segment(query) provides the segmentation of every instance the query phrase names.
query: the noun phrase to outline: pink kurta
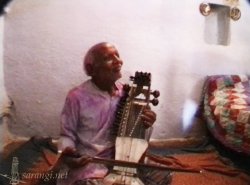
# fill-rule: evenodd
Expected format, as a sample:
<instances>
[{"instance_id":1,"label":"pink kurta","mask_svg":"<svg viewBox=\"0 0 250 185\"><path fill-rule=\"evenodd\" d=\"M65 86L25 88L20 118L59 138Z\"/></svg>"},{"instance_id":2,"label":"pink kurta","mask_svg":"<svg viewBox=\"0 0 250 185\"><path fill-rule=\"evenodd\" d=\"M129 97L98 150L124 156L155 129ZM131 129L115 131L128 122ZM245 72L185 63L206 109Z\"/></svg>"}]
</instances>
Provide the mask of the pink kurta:
<instances>
[{"instance_id":1,"label":"pink kurta","mask_svg":"<svg viewBox=\"0 0 250 185\"><path fill-rule=\"evenodd\" d=\"M122 94L122 85L119 83L116 84L117 89L115 95L111 97L107 92L100 90L90 79L72 90L68 93L61 117L61 134L59 150L63 150L68 146L76 148L79 153L83 155L95 156L108 158L112 158L112 148L114 145L114 138L113 140L110 133L111 131L118 102ZM69 185L78 180L95 177L102 177L106 175L107 169L104 165L92 163L77 169L70 169L68 175L67 179L59 180L57 184L64 185Z\"/></svg>"}]
</instances>

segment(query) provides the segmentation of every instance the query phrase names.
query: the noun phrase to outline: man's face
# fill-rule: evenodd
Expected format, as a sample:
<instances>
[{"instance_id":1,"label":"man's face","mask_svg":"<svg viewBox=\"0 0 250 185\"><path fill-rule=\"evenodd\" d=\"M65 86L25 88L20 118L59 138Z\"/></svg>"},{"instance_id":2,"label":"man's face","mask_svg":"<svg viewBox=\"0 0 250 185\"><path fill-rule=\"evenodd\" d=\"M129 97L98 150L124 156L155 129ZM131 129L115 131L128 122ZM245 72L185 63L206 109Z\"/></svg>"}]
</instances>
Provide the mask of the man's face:
<instances>
[{"instance_id":1,"label":"man's face","mask_svg":"<svg viewBox=\"0 0 250 185\"><path fill-rule=\"evenodd\" d=\"M94 72L92 76L93 77L94 75L94 77L107 82L114 82L120 78L121 78L121 68L123 63L121 59L119 58L119 54L117 50L114 46L109 44L105 44L98 48L94 53L95 62L94 63Z\"/></svg>"}]
</instances>

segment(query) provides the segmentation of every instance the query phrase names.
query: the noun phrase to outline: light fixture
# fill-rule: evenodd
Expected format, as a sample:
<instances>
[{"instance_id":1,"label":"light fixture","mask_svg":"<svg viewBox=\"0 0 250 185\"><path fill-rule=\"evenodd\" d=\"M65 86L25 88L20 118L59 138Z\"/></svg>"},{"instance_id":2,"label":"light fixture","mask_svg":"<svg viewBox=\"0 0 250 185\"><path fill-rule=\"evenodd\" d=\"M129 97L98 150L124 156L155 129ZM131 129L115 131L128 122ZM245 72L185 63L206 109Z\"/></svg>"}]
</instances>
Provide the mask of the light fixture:
<instances>
[{"instance_id":1,"label":"light fixture","mask_svg":"<svg viewBox=\"0 0 250 185\"><path fill-rule=\"evenodd\" d=\"M205 16L208 16L210 14L211 10L211 8L209 4L207 3L201 3L199 9L201 14Z\"/></svg>"},{"instance_id":2,"label":"light fixture","mask_svg":"<svg viewBox=\"0 0 250 185\"><path fill-rule=\"evenodd\" d=\"M230 10L230 16L232 20L236 21L240 19L241 15L241 11L238 9L240 8L234 7Z\"/></svg>"},{"instance_id":3,"label":"light fixture","mask_svg":"<svg viewBox=\"0 0 250 185\"><path fill-rule=\"evenodd\" d=\"M237 6L236 8L235 2L231 3L232 6L228 5L224 5L209 3L201 3L199 7L199 9L200 13L204 16L206 16L210 15L211 12L216 12L217 7L222 6L229 6L230 8L230 18L235 21L239 20L241 16L241 12L239 8ZM237 2L239 1L235 0L233 1L237 1Z\"/></svg>"}]
</instances>

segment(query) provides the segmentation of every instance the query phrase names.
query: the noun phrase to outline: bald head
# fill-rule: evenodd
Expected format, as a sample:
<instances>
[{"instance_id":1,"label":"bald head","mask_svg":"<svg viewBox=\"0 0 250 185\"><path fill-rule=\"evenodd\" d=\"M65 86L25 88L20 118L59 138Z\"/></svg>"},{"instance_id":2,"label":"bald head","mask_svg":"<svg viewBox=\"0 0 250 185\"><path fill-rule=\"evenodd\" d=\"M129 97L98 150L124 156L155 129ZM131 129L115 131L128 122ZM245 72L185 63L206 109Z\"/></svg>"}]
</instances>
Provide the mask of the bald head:
<instances>
[{"instance_id":1,"label":"bald head","mask_svg":"<svg viewBox=\"0 0 250 185\"><path fill-rule=\"evenodd\" d=\"M93 68L93 66L97 64L99 59L101 59L105 49L110 47L114 47L113 45L107 42L101 42L91 47L86 54L84 58L83 64L84 68L85 71L88 76L92 76L94 66Z\"/></svg>"}]
</instances>

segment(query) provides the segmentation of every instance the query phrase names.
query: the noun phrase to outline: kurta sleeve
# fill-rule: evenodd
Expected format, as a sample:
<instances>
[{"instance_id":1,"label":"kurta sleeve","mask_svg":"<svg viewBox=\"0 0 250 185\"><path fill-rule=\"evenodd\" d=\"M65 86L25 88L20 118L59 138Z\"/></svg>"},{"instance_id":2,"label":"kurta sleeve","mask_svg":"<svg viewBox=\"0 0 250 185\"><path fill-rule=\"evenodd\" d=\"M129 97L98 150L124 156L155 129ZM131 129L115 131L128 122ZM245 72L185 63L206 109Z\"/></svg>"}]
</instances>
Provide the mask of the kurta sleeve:
<instances>
[{"instance_id":1,"label":"kurta sleeve","mask_svg":"<svg viewBox=\"0 0 250 185\"><path fill-rule=\"evenodd\" d=\"M66 99L63 110L62 109L61 118L60 139L58 149L62 151L67 147L75 148L76 137L77 127L79 119L79 108L80 108L78 99L77 98L74 93L69 93Z\"/></svg>"}]
</instances>

